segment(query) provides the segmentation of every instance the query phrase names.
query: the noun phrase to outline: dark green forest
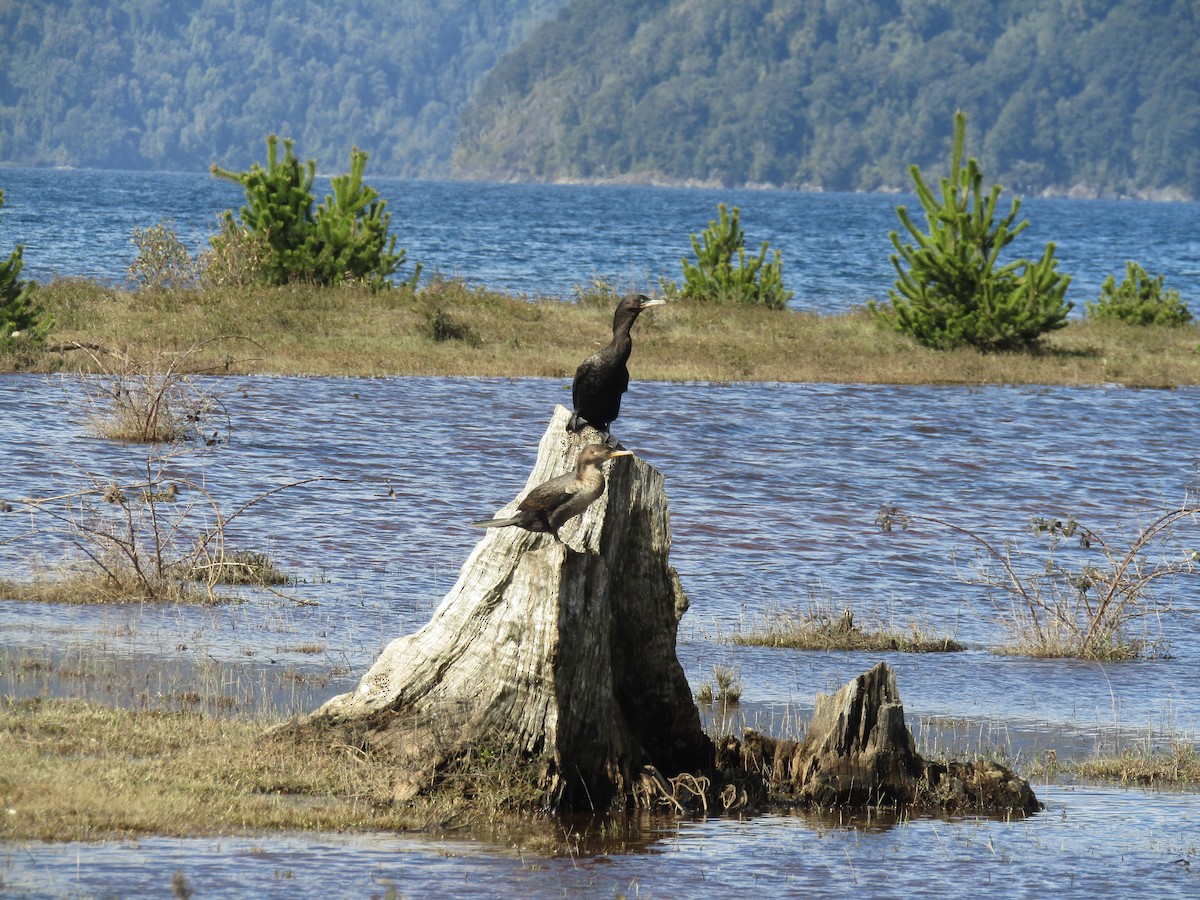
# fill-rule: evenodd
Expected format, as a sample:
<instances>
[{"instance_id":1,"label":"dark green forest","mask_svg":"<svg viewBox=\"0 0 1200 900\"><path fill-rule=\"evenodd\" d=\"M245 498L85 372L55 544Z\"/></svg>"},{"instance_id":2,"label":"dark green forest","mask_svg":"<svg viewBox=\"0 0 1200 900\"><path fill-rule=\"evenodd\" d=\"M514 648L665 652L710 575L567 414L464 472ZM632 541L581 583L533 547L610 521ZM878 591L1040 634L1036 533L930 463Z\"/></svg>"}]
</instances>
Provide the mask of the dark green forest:
<instances>
[{"instance_id":1,"label":"dark green forest","mask_svg":"<svg viewBox=\"0 0 1200 900\"><path fill-rule=\"evenodd\" d=\"M359 0L326 3L255 0L189 0L168 4L141 0L0 0L0 164L203 170L214 161L234 170L261 159L268 132L296 139L297 153L325 171L340 170L353 145L370 153L369 174L539 180L623 180L776 185L832 190L909 189L908 165L938 172L946 164L956 108L968 114L967 146L991 179L1016 192L1200 198L1200 5L1193 0L664 0Z\"/></svg>"},{"instance_id":2,"label":"dark green forest","mask_svg":"<svg viewBox=\"0 0 1200 900\"><path fill-rule=\"evenodd\" d=\"M341 171L354 145L370 153L370 173L401 175L446 174L456 120L470 93L507 49L522 42L538 22L553 14L566 0L339 0L335 2L273 2L259 0L0 0L0 163L131 169L205 170L213 162L240 169L262 158L268 132L295 139L299 155L317 160L322 171Z\"/></svg>"},{"instance_id":3,"label":"dark green forest","mask_svg":"<svg viewBox=\"0 0 1200 900\"><path fill-rule=\"evenodd\" d=\"M1023 193L1200 197L1200 5L1192 0L743 0L573 0L555 20L543 24L523 47L500 62L467 105L456 137L455 172L460 176L551 179L637 178L735 184L756 183L836 190L910 189L909 164L944 169L957 108L968 114L968 146L989 177Z\"/></svg>"}]
</instances>

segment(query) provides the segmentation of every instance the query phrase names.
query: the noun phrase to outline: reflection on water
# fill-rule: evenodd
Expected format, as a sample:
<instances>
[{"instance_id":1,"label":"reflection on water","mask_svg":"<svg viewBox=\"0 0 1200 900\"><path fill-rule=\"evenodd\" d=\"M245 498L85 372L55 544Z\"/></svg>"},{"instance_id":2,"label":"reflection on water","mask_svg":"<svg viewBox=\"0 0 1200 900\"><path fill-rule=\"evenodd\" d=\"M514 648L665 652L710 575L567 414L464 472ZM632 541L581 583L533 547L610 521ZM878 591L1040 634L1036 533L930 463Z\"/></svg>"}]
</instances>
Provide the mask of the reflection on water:
<instances>
[{"instance_id":1,"label":"reflection on water","mask_svg":"<svg viewBox=\"0 0 1200 900\"><path fill-rule=\"evenodd\" d=\"M105 896L115 891L122 897L167 896L176 877L202 897L381 896L393 888L399 896L538 897L854 896L858 897L957 896L1086 898L1127 896L1194 897L1200 888L1195 832L1179 826L1194 816L1194 797L1107 789L1041 789L1048 810L1038 816L1011 822L975 818L849 823L785 813L739 818L703 818L645 824L641 842L620 852L594 852L584 837L577 852L550 859L521 845L418 835L311 835L193 839L142 838L130 843L44 845L0 848L0 871L7 897Z\"/></svg>"},{"instance_id":2,"label":"reflection on water","mask_svg":"<svg viewBox=\"0 0 1200 900\"><path fill-rule=\"evenodd\" d=\"M1196 583L1177 583L1171 612L1152 624L1170 644L1172 659L1113 665L1006 657L991 652L1006 636L1006 608L960 580L951 554L970 552L948 532L881 533L872 525L877 508L888 502L1026 543L1031 516L1075 514L1101 530L1131 526L1146 507L1179 502L1194 476L1193 414L1200 392L1073 388L635 384L615 432L622 441L664 473L672 513L673 551L692 605L681 626L679 655L693 687L711 677L714 663L736 670L746 698L733 720L776 733L801 730L816 691L830 692L882 658L895 667L908 718L924 749L960 752L1075 755L1196 732L1200 720ZM300 581L278 593L242 591L245 602L212 608L43 606L0 601L0 688L10 695L59 691L120 703L197 693L217 707L296 713L350 688L387 642L426 623L480 534L465 523L493 512L520 492L553 407L569 400L568 382L542 379L304 379L238 377L214 382L235 425L227 443L174 456L167 467L202 482L227 512L274 488L314 477L332 479L274 493L230 527L230 546L263 551ZM950 894L965 873L996 890L1003 871L1066 894L1127 889L1138 866L1159 893L1196 890L1195 877L1166 857L1196 853L1176 841L1166 819L1195 818L1197 798L1047 787L1052 809L1025 823L911 821L880 832L782 816L680 823L643 852L536 863L482 844L391 837L274 838L262 841L151 841L86 849L87 866L62 868L75 847L10 848L3 882L57 896L128 884L121 894L159 893L177 867L212 897L243 891L316 893L425 892L445 876L462 890L531 896L643 890L658 895L774 887L801 892L848 882L876 897L941 883ZM75 383L29 376L0 378L0 497L65 494L87 480L126 482L145 469L145 451L88 436ZM953 635L970 646L966 653L930 655L796 652L725 644L720 636L765 614L815 602L853 605L857 617ZM0 575L18 575L61 558L67 544L51 532L26 540L28 517L0 515ZM1126 826L1113 846L1100 845L1096 831L1109 816Z\"/></svg>"}]
</instances>

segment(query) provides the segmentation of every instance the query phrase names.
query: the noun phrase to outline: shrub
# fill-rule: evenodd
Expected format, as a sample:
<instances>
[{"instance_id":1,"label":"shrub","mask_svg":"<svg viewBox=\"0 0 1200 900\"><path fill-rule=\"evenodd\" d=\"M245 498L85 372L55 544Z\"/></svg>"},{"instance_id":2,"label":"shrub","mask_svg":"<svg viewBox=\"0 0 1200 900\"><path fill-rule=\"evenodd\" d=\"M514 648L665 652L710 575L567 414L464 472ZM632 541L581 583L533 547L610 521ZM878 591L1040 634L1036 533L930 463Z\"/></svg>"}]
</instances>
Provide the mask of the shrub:
<instances>
[{"instance_id":1,"label":"shrub","mask_svg":"<svg viewBox=\"0 0 1200 900\"><path fill-rule=\"evenodd\" d=\"M889 292L890 304L880 306L873 299L867 304L879 321L931 348L946 349L967 345L986 350L1021 349L1034 344L1046 332L1064 326L1072 305L1063 300L1070 278L1055 271L1054 243L1048 243L1041 258L1035 262L1022 259L1000 266L999 254L1028 224L1027 220L1014 225L1021 203L1014 199L1010 212L998 221L994 220L1001 187L996 184L986 196L981 191L983 176L974 157L963 164L965 114L957 112L949 178L942 178L940 201L926 184L917 166L909 168L926 215L928 234L919 229L904 206L896 207L899 218L916 243L902 243L896 231L889 236L898 252L890 257L899 277Z\"/></svg>"},{"instance_id":2,"label":"shrub","mask_svg":"<svg viewBox=\"0 0 1200 900\"><path fill-rule=\"evenodd\" d=\"M1157 325L1176 327L1189 323L1193 317L1177 290L1163 290L1164 275L1153 278L1135 261L1127 261L1125 279L1118 285L1110 274L1101 287L1100 296L1096 302L1087 301L1086 307L1089 319L1123 322L1136 325Z\"/></svg>"},{"instance_id":3,"label":"shrub","mask_svg":"<svg viewBox=\"0 0 1200 900\"><path fill-rule=\"evenodd\" d=\"M435 303L427 308L425 316L425 323L424 332L435 342L457 341L472 346L480 346L482 342L475 330L468 324L459 320L442 305Z\"/></svg>"},{"instance_id":4,"label":"shrub","mask_svg":"<svg viewBox=\"0 0 1200 900\"><path fill-rule=\"evenodd\" d=\"M173 288L190 288L196 284L198 272L197 265L178 236L171 219L163 219L157 224L144 229L135 227L132 232L132 241L139 251L126 272L129 282L143 288L161 290Z\"/></svg>"},{"instance_id":5,"label":"shrub","mask_svg":"<svg viewBox=\"0 0 1200 900\"><path fill-rule=\"evenodd\" d=\"M252 231L230 218L221 217L218 233L209 239L209 249L201 253L198 263L199 277L202 285L207 288L234 287L246 287L267 281L265 267L270 247L264 234Z\"/></svg>"},{"instance_id":6,"label":"shrub","mask_svg":"<svg viewBox=\"0 0 1200 900\"><path fill-rule=\"evenodd\" d=\"M1160 511L1130 537L1110 540L1074 519L1036 518L1031 524L1032 533L1049 541L1047 553L1030 560L1010 541L1000 545L975 531L934 516L907 513L894 506L882 506L875 523L886 533L918 522L945 528L972 541L978 550L976 574L963 579L1011 598L1008 623L1014 639L1010 651L1041 657L1068 657L1099 660L1121 660L1165 655L1161 641L1130 634L1138 623L1153 623L1170 608L1170 599L1158 600L1154 587L1197 572L1197 553L1179 545L1176 529L1200 522L1200 505L1186 498L1181 507ZM1076 539L1078 548L1071 550L1066 541Z\"/></svg>"},{"instance_id":7,"label":"shrub","mask_svg":"<svg viewBox=\"0 0 1200 900\"><path fill-rule=\"evenodd\" d=\"M87 350L97 372L81 376L81 383L91 409L90 428L98 436L130 443L160 444L202 440L215 418L222 417L228 432L228 415L218 397L200 382L197 374L212 374L198 371L193 358L213 342L205 342L182 352L160 351L143 359L116 351L103 355Z\"/></svg>"},{"instance_id":8,"label":"shrub","mask_svg":"<svg viewBox=\"0 0 1200 900\"><path fill-rule=\"evenodd\" d=\"M23 281L20 276L23 266L23 246L18 244L6 260L0 261L0 351L13 350L24 344L42 344L54 323L54 319L34 302L33 295L36 286L34 282ZM3 191L0 189L0 207L4 206Z\"/></svg>"},{"instance_id":9,"label":"shrub","mask_svg":"<svg viewBox=\"0 0 1200 900\"><path fill-rule=\"evenodd\" d=\"M686 258L681 259L685 282L679 294L688 299L722 303L733 302L764 306L774 309L784 309L793 293L783 288L781 254L777 249L772 262L767 262L768 243L764 241L757 257L747 259L744 232L740 225L740 208L734 207L731 215L727 213L725 204L718 204L718 220L712 220L699 239L693 233L691 240L697 261L694 265ZM738 262L734 267L735 254Z\"/></svg>"},{"instance_id":10,"label":"shrub","mask_svg":"<svg viewBox=\"0 0 1200 900\"><path fill-rule=\"evenodd\" d=\"M261 271L262 281L274 285L298 281L327 285L359 280L374 289L382 288L405 261L406 251L395 249L396 237L389 234L391 215L376 191L361 181L368 155L357 148L351 150L351 172L332 178L333 192L314 210L312 188L315 172L314 159L302 165L293 153L293 140L284 140L285 157L278 159L276 135L268 136L267 169L256 163L246 172L234 173L212 165L212 174L242 184L247 199L236 225L232 211L225 211L222 235L236 235L238 226L265 239L266 251ZM409 284L416 284L421 268L419 263Z\"/></svg>"}]
</instances>

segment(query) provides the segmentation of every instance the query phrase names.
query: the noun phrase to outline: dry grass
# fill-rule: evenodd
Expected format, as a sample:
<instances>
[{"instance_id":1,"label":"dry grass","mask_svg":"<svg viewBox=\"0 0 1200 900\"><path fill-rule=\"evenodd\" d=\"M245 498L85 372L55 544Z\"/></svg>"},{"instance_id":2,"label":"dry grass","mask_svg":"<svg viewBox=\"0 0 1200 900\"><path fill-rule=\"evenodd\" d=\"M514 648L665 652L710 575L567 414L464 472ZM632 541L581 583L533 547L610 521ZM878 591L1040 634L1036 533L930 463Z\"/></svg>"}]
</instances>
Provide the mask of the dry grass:
<instances>
[{"instance_id":1,"label":"dry grass","mask_svg":"<svg viewBox=\"0 0 1200 900\"><path fill-rule=\"evenodd\" d=\"M1084 659L1102 662L1124 662L1142 659L1170 658L1169 645L1161 636L1132 637L1127 635L1128 626L1093 641L1085 641L1086 627L1078 624L1079 614L1072 621L1066 618L1065 604L1059 603L1065 608L1060 618L1046 617L1037 620L1029 614L1029 610L1013 603L1008 613L1009 640L994 648L994 652L1001 655L1023 656L1041 659Z\"/></svg>"},{"instance_id":2,"label":"dry grass","mask_svg":"<svg viewBox=\"0 0 1200 900\"><path fill-rule=\"evenodd\" d=\"M1065 774L1101 783L1115 783L1156 788L1172 788L1193 789L1200 788L1200 750L1194 742L1180 737L1174 737L1165 745L1153 749L1147 744L1110 754L1100 753L1081 760L1060 760L1053 751L1049 751L1031 767L1030 777L1054 778Z\"/></svg>"},{"instance_id":3,"label":"dry grass","mask_svg":"<svg viewBox=\"0 0 1200 900\"><path fill-rule=\"evenodd\" d=\"M1179 742L1166 749L1155 752L1128 751L1116 756L1099 756L1066 765L1067 770L1086 778L1109 782L1157 787L1200 787L1200 750L1193 744Z\"/></svg>"},{"instance_id":4,"label":"dry grass","mask_svg":"<svg viewBox=\"0 0 1200 900\"><path fill-rule=\"evenodd\" d=\"M716 664L713 668L713 682L704 682L696 692L695 696L698 703L704 705L716 705L725 707L739 704L743 693L743 682L736 672L728 667Z\"/></svg>"},{"instance_id":5,"label":"dry grass","mask_svg":"<svg viewBox=\"0 0 1200 900\"><path fill-rule=\"evenodd\" d=\"M976 557L970 571L960 568L960 580L987 587L995 605L1003 610L1010 640L996 652L1045 658L1075 658L1102 661L1121 661L1169 656L1169 648L1161 633L1161 616L1170 610L1170 599L1158 600L1158 589L1197 571L1195 554L1182 540L1182 529L1195 526L1200 519L1200 507L1186 495L1181 507L1153 512L1120 537L1110 540L1069 515L1064 519L1036 517L1029 526L1032 534L1048 542L1043 547L1028 552L1011 539L1003 542L938 516L907 513L896 506L884 505L875 520L885 533L909 529L911 524L935 525L973 543ZM1001 598L1007 598L1007 608L1002 607ZM1133 633L1140 626L1141 636Z\"/></svg>"},{"instance_id":6,"label":"dry grass","mask_svg":"<svg viewBox=\"0 0 1200 900\"><path fill-rule=\"evenodd\" d=\"M613 303L518 297L469 288L457 281L434 281L415 292L403 287L377 293L358 287L321 288L301 285L128 293L82 280L58 280L42 285L39 296L58 322L51 344L62 349L75 342L114 348L135 357L205 348L188 359L194 371L263 372L298 375L445 375L570 377L582 356L609 340ZM881 327L863 310L837 316L680 302L657 308L638 319L633 375L641 380L1032 384L1116 383L1157 388L1200 384L1200 328L1140 328L1113 323L1076 322L1048 336L1042 351L1009 354L929 350ZM55 371L93 368L93 361L79 351L45 352L34 359L0 358L0 367ZM251 336L263 346L254 359L234 360L228 354L228 339Z\"/></svg>"},{"instance_id":7,"label":"dry grass","mask_svg":"<svg viewBox=\"0 0 1200 900\"><path fill-rule=\"evenodd\" d=\"M265 554L253 551L227 551L212 558L191 560L185 568L188 576L195 581L231 585L248 585L263 586L289 584L289 577Z\"/></svg>"},{"instance_id":8,"label":"dry grass","mask_svg":"<svg viewBox=\"0 0 1200 900\"><path fill-rule=\"evenodd\" d=\"M950 638L930 636L914 623L906 633L874 624L866 629L855 623L852 611L848 607L836 615L830 608L815 605L806 610L769 612L761 626L732 634L727 639L734 644L809 650L844 650L885 652L894 651L920 653L931 652L961 652L965 646Z\"/></svg>"},{"instance_id":9,"label":"dry grass","mask_svg":"<svg viewBox=\"0 0 1200 900\"><path fill-rule=\"evenodd\" d=\"M0 578L0 597L10 600L40 603L55 603L77 605L121 604L151 601L165 603L210 606L226 602L230 599L185 581L173 580L156 583L154 591L148 595L145 581L131 576L125 578L94 570L75 570L66 567L56 571L39 571L30 580L22 581Z\"/></svg>"},{"instance_id":10,"label":"dry grass","mask_svg":"<svg viewBox=\"0 0 1200 900\"><path fill-rule=\"evenodd\" d=\"M530 828L528 797L513 792L505 761L497 758L471 760L471 775L449 773L435 793L408 802L395 799L397 771L388 761L343 744L267 734L267 723L189 711L125 710L77 700L16 700L0 698L0 757L6 761L0 775L0 840L95 840L151 834L178 835L248 833L266 830L325 830L370 831L482 826ZM523 820L507 817L518 810L527 814Z\"/></svg>"}]
</instances>

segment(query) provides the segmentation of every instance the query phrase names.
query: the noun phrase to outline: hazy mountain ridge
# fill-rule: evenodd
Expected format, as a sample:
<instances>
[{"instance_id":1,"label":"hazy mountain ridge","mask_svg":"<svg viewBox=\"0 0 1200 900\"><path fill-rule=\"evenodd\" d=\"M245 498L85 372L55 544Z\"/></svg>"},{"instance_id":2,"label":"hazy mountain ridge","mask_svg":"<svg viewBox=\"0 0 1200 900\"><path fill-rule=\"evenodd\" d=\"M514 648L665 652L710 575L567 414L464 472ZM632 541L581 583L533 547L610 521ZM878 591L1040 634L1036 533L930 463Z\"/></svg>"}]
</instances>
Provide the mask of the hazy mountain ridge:
<instances>
[{"instance_id":1,"label":"hazy mountain ridge","mask_svg":"<svg viewBox=\"0 0 1200 900\"><path fill-rule=\"evenodd\" d=\"M912 163L932 173L944 172L955 108L968 112L968 151L980 158L987 177L1018 193L1200 198L1200 8L1191 0L738 0L444 0L350 0L336 4L258 0L189 0L163 5L134 0L48 0L30 3L0 2L0 164L196 170L215 162L237 170L263 158L268 131L294 138L301 158L316 158L321 171L344 171L351 145L368 150L370 174L432 177L771 185L830 190L909 190Z\"/></svg>"},{"instance_id":2,"label":"hazy mountain ridge","mask_svg":"<svg viewBox=\"0 0 1200 900\"><path fill-rule=\"evenodd\" d=\"M215 161L228 168L243 168L264 157L267 132L296 139L300 158L316 158L322 171L345 171L354 144L371 154L370 173L414 175L446 174L456 119L470 92L508 48L520 43L538 22L552 14L565 0L444 0L435 5L417 0L345 0L332 4L259 0L183 0L168 5L131 0L49 0L37 3L0 2L0 163L136 169L203 169Z\"/></svg>"},{"instance_id":3,"label":"hazy mountain ridge","mask_svg":"<svg viewBox=\"0 0 1200 900\"><path fill-rule=\"evenodd\" d=\"M1197 198L1200 191L1200 13L1191 2L1065 0L1052 4L1021 0L970 2L948 0L868 0L854 4L805 0L623 0L572 0L554 21L541 25L524 47L500 61L467 105L455 141L455 174L466 177L596 180L696 181L717 184L766 184L836 190L911 189L910 163L945 171L955 108L969 113L968 151L980 158L987 176L1021 192Z\"/></svg>"}]
</instances>

